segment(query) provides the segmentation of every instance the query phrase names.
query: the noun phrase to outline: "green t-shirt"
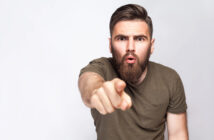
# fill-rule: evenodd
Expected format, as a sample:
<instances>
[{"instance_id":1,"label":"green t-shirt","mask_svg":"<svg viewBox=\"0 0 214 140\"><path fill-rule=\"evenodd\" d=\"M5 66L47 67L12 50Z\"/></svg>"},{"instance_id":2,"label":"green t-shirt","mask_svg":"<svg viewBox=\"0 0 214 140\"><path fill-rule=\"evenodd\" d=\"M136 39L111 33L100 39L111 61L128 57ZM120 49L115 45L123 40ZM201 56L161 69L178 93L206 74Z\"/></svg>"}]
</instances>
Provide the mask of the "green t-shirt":
<instances>
[{"instance_id":1,"label":"green t-shirt","mask_svg":"<svg viewBox=\"0 0 214 140\"><path fill-rule=\"evenodd\" d=\"M134 85L130 83L126 82L127 85L124 91L131 96L132 102L132 106L129 110L123 111L118 109L114 112L110 114L105 115L101 115L96 109L91 109L91 111L94 121L96 127L97 137L98 140L164 140L164 132L165 128L166 116L167 112L176 113L182 113L186 111L187 107L186 103L184 90L182 82L178 74L172 69L162 65L150 61L148 65L148 70L145 78L142 83L138 85ZM80 75L84 72L88 71L95 72L102 76L106 82L117 77L120 78L116 72L112 64L112 58L105 58L103 57L92 61L85 67L81 70Z\"/></svg>"}]
</instances>

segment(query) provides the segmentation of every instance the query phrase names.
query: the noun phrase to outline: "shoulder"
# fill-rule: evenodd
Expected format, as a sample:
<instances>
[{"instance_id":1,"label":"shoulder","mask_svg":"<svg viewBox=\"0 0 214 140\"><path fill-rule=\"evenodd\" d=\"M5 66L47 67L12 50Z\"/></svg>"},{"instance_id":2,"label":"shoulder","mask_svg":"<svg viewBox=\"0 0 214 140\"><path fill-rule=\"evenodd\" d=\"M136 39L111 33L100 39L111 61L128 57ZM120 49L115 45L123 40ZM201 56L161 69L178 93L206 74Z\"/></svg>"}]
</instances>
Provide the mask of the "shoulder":
<instances>
[{"instance_id":1,"label":"shoulder","mask_svg":"<svg viewBox=\"0 0 214 140\"><path fill-rule=\"evenodd\" d=\"M86 64L86 66L82 68L81 72L98 70L101 71L105 70L105 66L106 68L108 66L110 62L109 58L103 57L99 58L98 58L91 60L88 64L87 66Z\"/></svg>"},{"instance_id":2,"label":"shoulder","mask_svg":"<svg viewBox=\"0 0 214 140\"><path fill-rule=\"evenodd\" d=\"M105 80L108 78L105 78L109 75L115 74L114 73L114 69L112 65L112 58L102 57L100 58L95 59L91 61L90 61L88 65L81 69L80 74L80 75L85 72L93 72L97 73L102 76Z\"/></svg>"},{"instance_id":3,"label":"shoulder","mask_svg":"<svg viewBox=\"0 0 214 140\"><path fill-rule=\"evenodd\" d=\"M181 91L185 90L183 88L183 84L179 74L178 75L177 71L167 66L165 66L161 64L153 62L150 62L150 68L151 74L154 79L159 81L163 83L170 89L172 95L173 94L177 92L176 90L183 90Z\"/></svg>"},{"instance_id":4,"label":"shoulder","mask_svg":"<svg viewBox=\"0 0 214 140\"><path fill-rule=\"evenodd\" d=\"M175 70L169 67L162 64L156 62L150 61L149 64L150 65L152 69L158 70L162 72L173 72L171 73L175 72Z\"/></svg>"},{"instance_id":5,"label":"shoulder","mask_svg":"<svg viewBox=\"0 0 214 140\"><path fill-rule=\"evenodd\" d=\"M176 85L178 85L182 84L182 81L179 75L175 69L174 71L174 69L164 65L154 62L150 62L149 65L151 75L152 79L156 80L162 83L172 90L178 86Z\"/></svg>"},{"instance_id":6,"label":"shoulder","mask_svg":"<svg viewBox=\"0 0 214 140\"><path fill-rule=\"evenodd\" d=\"M174 69L159 63L154 62L150 61L149 64L150 69L152 74L156 74L161 75L161 76L166 78L169 79L179 77L178 73Z\"/></svg>"},{"instance_id":7,"label":"shoulder","mask_svg":"<svg viewBox=\"0 0 214 140\"><path fill-rule=\"evenodd\" d=\"M101 58L93 59L93 60L88 63L90 64L101 64L99 65L111 64L111 58L103 57L99 57Z\"/></svg>"}]
</instances>

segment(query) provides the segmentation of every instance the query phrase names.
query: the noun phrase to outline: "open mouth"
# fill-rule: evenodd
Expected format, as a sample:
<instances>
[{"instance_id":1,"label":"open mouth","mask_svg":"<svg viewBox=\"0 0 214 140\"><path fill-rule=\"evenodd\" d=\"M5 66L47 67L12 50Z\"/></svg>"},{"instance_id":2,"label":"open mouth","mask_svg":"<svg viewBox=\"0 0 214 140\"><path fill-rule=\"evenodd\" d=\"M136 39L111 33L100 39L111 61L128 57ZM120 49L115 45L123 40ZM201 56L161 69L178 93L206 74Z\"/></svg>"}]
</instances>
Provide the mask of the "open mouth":
<instances>
[{"instance_id":1,"label":"open mouth","mask_svg":"<svg viewBox=\"0 0 214 140\"><path fill-rule=\"evenodd\" d=\"M136 62L136 58L134 56L130 55L126 57L125 61L130 64L132 64Z\"/></svg>"}]
</instances>

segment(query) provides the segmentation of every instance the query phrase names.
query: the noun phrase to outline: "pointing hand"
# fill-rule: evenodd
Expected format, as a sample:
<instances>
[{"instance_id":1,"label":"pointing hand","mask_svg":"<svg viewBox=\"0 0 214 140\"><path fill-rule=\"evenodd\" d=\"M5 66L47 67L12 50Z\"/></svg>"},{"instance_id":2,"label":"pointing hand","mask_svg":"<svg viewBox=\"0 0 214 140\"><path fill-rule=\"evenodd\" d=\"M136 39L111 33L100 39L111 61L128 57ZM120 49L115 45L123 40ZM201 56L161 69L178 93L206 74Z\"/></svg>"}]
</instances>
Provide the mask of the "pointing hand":
<instances>
[{"instance_id":1,"label":"pointing hand","mask_svg":"<svg viewBox=\"0 0 214 140\"><path fill-rule=\"evenodd\" d=\"M130 97L124 90L126 86L125 82L117 78L116 78L111 81L107 81L103 83L103 85L99 88L94 90L90 100L92 107L97 109L101 114L105 115L105 114L114 112L115 108L118 109L120 109L124 111L130 108L132 104L131 98Z\"/></svg>"}]
</instances>

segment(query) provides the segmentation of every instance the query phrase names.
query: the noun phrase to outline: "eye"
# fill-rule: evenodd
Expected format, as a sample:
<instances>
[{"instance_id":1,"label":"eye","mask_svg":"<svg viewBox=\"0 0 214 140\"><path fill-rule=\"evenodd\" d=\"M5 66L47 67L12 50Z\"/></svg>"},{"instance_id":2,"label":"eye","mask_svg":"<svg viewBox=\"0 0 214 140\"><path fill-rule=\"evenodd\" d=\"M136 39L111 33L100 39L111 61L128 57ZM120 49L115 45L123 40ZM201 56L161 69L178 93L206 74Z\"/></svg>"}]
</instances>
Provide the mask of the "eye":
<instances>
[{"instance_id":1,"label":"eye","mask_svg":"<svg viewBox=\"0 0 214 140\"><path fill-rule=\"evenodd\" d=\"M142 37L138 37L134 40L139 41L144 41L144 38Z\"/></svg>"},{"instance_id":2,"label":"eye","mask_svg":"<svg viewBox=\"0 0 214 140\"><path fill-rule=\"evenodd\" d=\"M127 38L123 36L121 36L116 39L120 41L125 41Z\"/></svg>"}]
</instances>

